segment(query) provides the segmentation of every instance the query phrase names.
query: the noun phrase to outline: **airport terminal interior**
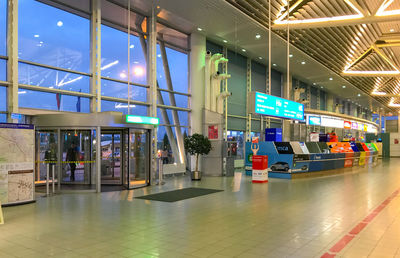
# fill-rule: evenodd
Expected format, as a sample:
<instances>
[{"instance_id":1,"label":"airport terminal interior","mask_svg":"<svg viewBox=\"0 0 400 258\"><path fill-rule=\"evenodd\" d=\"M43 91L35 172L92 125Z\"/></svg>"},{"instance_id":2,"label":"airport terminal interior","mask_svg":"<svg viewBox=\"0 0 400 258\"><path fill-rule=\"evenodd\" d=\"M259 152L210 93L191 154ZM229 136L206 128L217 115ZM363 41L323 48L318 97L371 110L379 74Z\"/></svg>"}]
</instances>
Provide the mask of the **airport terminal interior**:
<instances>
[{"instance_id":1,"label":"airport terminal interior","mask_svg":"<svg viewBox=\"0 0 400 258\"><path fill-rule=\"evenodd\" d=\"M0 257L323 257L400 257L400 0L0 0Z\"/></svg>"}]
</instances>

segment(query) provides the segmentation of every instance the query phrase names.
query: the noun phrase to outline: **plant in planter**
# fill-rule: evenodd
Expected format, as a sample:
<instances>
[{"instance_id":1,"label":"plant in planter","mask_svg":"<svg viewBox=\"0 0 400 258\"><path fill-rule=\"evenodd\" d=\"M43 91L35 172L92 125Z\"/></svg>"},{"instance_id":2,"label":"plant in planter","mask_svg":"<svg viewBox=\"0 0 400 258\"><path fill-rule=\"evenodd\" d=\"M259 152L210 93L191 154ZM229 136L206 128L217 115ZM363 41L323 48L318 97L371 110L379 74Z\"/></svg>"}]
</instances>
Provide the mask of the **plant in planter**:
<instances>
[{"instance_id":1,"label":"plant in planter","mask_svg":"<svg viewBox=\"0 0 400 258\"><path fill-rule=\"evenodd\" d=\"M211 150L212 149L210 140L206 137L200 134L193 134L193 135L186 138L185 138L184 142L184 146L187 152L191 155L196 155L196 166L195 171L194 171L192 176L192 180L200 180L201 178L201 173L198 168L199 156L208 154Z\"/></svg>"}]
</instances>

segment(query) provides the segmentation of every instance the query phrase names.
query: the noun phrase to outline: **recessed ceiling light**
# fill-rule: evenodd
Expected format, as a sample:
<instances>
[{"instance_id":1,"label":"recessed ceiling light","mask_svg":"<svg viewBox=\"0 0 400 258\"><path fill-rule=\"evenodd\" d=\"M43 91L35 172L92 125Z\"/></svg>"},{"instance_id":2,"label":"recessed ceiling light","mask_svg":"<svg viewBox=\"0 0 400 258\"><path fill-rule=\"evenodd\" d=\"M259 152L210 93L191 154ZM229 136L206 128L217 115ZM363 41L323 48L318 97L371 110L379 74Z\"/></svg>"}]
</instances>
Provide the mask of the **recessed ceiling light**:
<instances>
[{"instance_id":1,"label":"recessed ceiling light","mask_svg":"<svg viewBox=\"0 0 400 258\"><path fill-rule=\"evenodd\" d=\"M39 37L39 34L35 34L34 37L37 38Z\"/></svg>"},{"instance_id":2,"label":"recessed ceiling light","mask_svg":"<svg viewBox=\"0 0 400 258\"><path fill-rule=\"evenodd\" d=\"M228 41L224 39L223 42L225 43L229 42Z\"/></svg>"},{"instance_id":3,"label":"recessed ceiling light","mask_svg":"<svg viewBox=\"0 0 400 258\"><path fill-rule=\"evenodd\" d=\"M316 85L316 83L313 83L313 85Z\"/></svg>"},{"instance_id":4,"label":"recessed ceiling light","mask_svg":"<svg viewBox=\"0 0 400 258\"><path fill-rule=\"evenodd\" d=\"M261 56L257 58L261 60L263 58Z\"/></svg>"},{"instance_id":5,"label":"recessed ceiling light","mask_svg":"<svg viewBox=\"0 0 400 258\"><path fill-rule=\"evenodd\" d=\"M302 66L303 65L307 63L304 61L301 62Z\"/></svg>"},{"instance_id":6,"label":"recessed ceiling light","mask_svg":"<svg viewBox=\"0 0 400 258\"><path fill-rule=\"evenodd\" d=\"M328 79L332 81L334 79L331 77Z\"/></svg>"},{"instance_id":7,"label":"recessed ceiling light","mask_svg":"<svg viewBox=\"0 0 400 258\"><path fill-rule=\"evenodd\" d=\"M289 57L292 58L293 56L293 54L289 54Z\"/></svg>"},{"instance_id":8,"label":"recessed ceiling light","mask_svg":"<svg viewBox=\"0 0 400 258\"><path fill-rule=\"evenodd\" d=\"M57 26L61 27L62 25L63 27L63 22L62 21L58 21L57 24Z\"/></svg>"},{"instance_id":9,"label":"recessed ceiling light","mask_svg":"<svg viewBox=\"0 0 400 258\"><path fill-rule=\"evenodd\" d=\"M342 88L346 88L345 84L344 86L343 84Z\"/></svg>"},{"instance_id":10,"label":"recessed ceiling light","mask_svg":"<svg viewBox=\"0 0 400 258\"><path fill-rule=\"evenodd\" d=\"M271 65L276 66L278 65L274 63L274 64Z\"/></svg>"},{"instance_id":11,"label":"recessed ceiling light","mask_svg":"<svg viewBox=\"0 0 400 258\"><path fill-rule=\"evenodd\" d=\"M246 50L244 49L242 49L242 52L246 52Z\"/></svg>"},{"instance_id":12,"label":"recessed ceiling light","mask_svg":"<svg viewBox=\"0 0 400 258\"><path fill-rule=\"evenodd\" d=\"M203 29L199 27L197 29L198 31L202 31Z\"/></svg>"},{"instance_id":13,"label":"recessed ceiling light","mask_svg":"<svg viewBox=\"0 0 400 258\"><path fill-rule=\"evenodd\" d=\"M360 94L356 95L359 97L362 95Z\"/></svg>"},{"instance_id":14,"label":"recessed ceiling light","mask_svg":"<svg viewBox=\"0 0 400 258\"><path fill-rule=\"evenodd\" d=\"M325 87L321 86L321 89Z\"/></svg>"},{"instance_id":15,"label":"recessed ceiling light","mask_svg":"<svg viewBox=\"0 0 400 258\"><path fill-rule=\"evenodd\" d=\"M260 34L256 34L255 37L256 39L260 39L261 37L261 35Z\"/></svg>"},{"instance_id":16,"label":"recessed ceiling light","mask_svg":"<svg viewBox=\"0 0 400 258\"><path fill-rule=\"evenodd\" d=\"M390 29L390 32L394 32L395 30L394 29Z\"/></svg>"}]
</instances>

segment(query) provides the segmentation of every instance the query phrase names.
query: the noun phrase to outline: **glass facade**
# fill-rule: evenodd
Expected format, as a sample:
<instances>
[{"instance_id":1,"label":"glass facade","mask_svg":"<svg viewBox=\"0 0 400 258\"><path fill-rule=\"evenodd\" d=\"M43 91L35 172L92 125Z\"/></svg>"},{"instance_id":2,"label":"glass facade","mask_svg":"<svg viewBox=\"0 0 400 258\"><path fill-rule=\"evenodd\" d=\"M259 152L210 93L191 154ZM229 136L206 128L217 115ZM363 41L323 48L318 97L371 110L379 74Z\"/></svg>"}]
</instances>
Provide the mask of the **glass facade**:
<instances>
[{"instance_id":1,"label":"glass facade","mask_svg":"<svg viewBox=\"0 0 400 258\"><path fill-rule=\"evenodd\" d=\"M5 0L1 0L0 3L0 56L6 56L6 43L7 19L7 14L6 16L7 8L7 1Z\"/></svg>"}]
</instances>

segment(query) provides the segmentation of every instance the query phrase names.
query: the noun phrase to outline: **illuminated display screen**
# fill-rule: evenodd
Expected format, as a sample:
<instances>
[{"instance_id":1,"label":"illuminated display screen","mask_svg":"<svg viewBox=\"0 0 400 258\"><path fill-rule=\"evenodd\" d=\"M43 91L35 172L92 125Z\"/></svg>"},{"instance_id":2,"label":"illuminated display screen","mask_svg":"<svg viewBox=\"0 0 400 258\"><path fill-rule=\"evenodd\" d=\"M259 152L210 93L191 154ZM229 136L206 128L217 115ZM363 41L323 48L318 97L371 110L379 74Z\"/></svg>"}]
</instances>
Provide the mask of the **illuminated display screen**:
<instances>
[{"instance_id":1,"label":"illuminated display screen","mask_svg":"<svg viewBox=\"0 0 400 258\"><path fill-rule=\"evenodd\" d=\"M321 125L321 117L317 116L310 116L308 117L309 123L309 125Z\"/></svg>"},{"instance_id":2,"label":"illuminated display screen","mask_svg":"<svg viewBox=\"0 0 400 258\"><path fill-rule=\"evenodd\" d=\"M126 123L130 123L145 124L158 125L159 123L159 118L153 117L140 116L130 115L126 115Z\"/></svg>"},{"instance_id":3,"label":"illuminated display screen","mask_svg":"<svg viewBox=\"0 0 400 258\"><path fill-rule=\"evenodd\" d=\"M255 94L255 113L262 114L262 115L278 117L290 119L304 120L304 105L296 102L277 97L257 92Z\"/></svg>"}]
</instances>

